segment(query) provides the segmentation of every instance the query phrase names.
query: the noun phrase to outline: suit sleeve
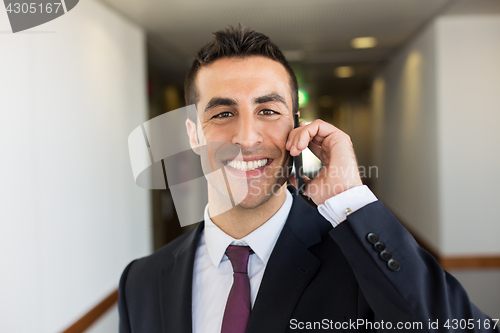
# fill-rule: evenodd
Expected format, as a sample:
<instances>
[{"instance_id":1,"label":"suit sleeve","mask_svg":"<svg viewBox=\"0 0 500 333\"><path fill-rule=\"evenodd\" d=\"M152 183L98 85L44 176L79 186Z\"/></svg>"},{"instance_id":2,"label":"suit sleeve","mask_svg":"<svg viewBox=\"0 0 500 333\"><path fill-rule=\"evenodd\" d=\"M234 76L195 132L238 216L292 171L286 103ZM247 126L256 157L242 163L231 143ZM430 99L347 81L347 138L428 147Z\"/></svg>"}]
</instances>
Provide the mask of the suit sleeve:
<instances>
[{"instance_id":1,"label":"suit sleeve","mask_svg":"<svg viewBox=\"0 0 500 333\"><path fill-rule=\"evenodd\" d=\"M119 333L131 333L131 329L130 324L129 317L126 300L126 295L125 290L128 273L134 261L130 262L122 273L119 284L119 298L118 302L119 318Z\"/></svg>"},{"instance_id":2,"label":"suit sleeve","mask_svg":"<svg viewBox=\"0 0 500 333\"><path fill-rule=\"evenodd\" d=\"M394 331L398 323L422 323L420 331L445 332L459 331L476 332L500 332L498 328L492 329L495 323L470 302L466 292L457 280L443 269L433 257L419 246L411 235L380 201L376 201L349 215L346 221L330 231L330 235L340 247L352 268L360 286L360 288L375 316L375 321L391 322ZM418 324L414 324L410 330L415 330Z\"/></svg>"}]
</instances>

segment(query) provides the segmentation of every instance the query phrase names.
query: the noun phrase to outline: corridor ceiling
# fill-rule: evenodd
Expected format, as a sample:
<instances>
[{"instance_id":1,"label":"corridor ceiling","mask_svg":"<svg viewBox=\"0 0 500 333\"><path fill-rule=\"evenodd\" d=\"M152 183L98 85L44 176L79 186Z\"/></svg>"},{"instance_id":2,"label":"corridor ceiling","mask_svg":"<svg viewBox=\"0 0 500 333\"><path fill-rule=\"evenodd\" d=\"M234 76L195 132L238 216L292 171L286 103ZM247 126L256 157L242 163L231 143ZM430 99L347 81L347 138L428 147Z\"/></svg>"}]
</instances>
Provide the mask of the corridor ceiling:
<instances>
[{"instance_id":1,"label":"corridor ceiling","mask_svg":"<svg viewBox=\"0 0 500 333\"><path fill-rule=\"evenodd\" d=\"M360 82L365 82L379 64L385 60L399 47L414 36L429 20L451 6L456 0L255 0L251 1L231 0L99 0L147 30L148 40L148 58L150 68L169 76L169 80L181 82L196 51L211 38L211 33L228 25L240 24L251 27L268 35L279 45L298 70L299 79L306 84L313 82L316 86L326 84L332 87L337 81L345 85L347 81L333 77L333 70L336 66L354 65L358 76L350 81L355 85ZM377 37L378 45L372 49L355 50L350 45L350 39L364 36Z\"/></svg>"}]
</instances>

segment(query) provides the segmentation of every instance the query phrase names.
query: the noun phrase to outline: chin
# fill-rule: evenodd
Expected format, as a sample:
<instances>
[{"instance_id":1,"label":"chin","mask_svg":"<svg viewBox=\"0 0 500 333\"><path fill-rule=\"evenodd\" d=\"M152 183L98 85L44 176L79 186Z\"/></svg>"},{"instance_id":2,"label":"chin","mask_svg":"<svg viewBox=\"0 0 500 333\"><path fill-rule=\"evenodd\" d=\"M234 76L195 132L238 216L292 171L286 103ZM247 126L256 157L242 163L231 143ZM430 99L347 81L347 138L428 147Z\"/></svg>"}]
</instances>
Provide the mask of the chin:
<instances>
[{"instance_id":1,"label":"chin","mask_svg":"<svg viewBox=\"0 0 500 333\"><path fill-rule=\"evenodd\" d=\"M258 196L254 196L248 195L247 197L236 206L237 207L245 209L254 209L266 203L272 196L272 195L265 196L265 195Z\"/></svg>"},{"instance_id":2,"label":"chin","mask_svg":"<svg viewBox=\"0 0 500 333\"><path fill-rule=\"evenodd\" d=\"M279 192L285 182L277 182L272 185L266 184L263 186L249 186L249 191L245 198L239 202L237 206L246 209L253 209L258 207L266 203L274 196Z\"/></svg>"}]
</instances>

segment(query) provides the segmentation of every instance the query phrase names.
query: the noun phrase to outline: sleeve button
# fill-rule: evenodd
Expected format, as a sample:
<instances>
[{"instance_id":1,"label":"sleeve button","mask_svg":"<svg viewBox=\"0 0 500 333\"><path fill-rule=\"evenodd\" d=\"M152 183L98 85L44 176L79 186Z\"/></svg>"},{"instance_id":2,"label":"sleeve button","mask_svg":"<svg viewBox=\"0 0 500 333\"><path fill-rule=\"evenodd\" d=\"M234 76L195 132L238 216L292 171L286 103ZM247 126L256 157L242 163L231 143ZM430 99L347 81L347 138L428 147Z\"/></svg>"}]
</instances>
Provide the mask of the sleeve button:
<instances>
[{"instance_id":1,"label":"sleeve button","mask_svg":"<svg viewBox=\"0 0 500 333\"><path fill-rule=\"evenodd\" d=\"M400 264L397 260L391 259L387 262L387 264L388 268L393 271L397 271L400 270L401 265Z\"/></svg>"},{"instance_id":2,"label":"sleeve button","mask_svg":"<svg viewBox=\"0 0 500 333\"><path fill-rule=\"evenodd\" d=\"M379 240L379 236L377 234L373 233L369 233L367 236L367 239L372 245L378 242Z\"/></svg>"},{"instance_id":3,"label":"sleeve button","mask_svg":"<svg viewBox=\"0 0 500 333\"><path fill-rule=\"evenodd\" d=\"M379 255L382 260L387 261L388 261L392 258L392 254L388 251L387 250L383 250Z\"/></svg>"},{"instance_id":4,"label":"sleeve button","mask_svg":"<svg viewBox=\"0 0 500 333\"><path fill-rule=\"evenodd\" d=\"M386 248L385 244L379 241L380 242L375 243L374 245L374 249L378 252L380 253L381 252Z\"/></svg>"}]
</instances>

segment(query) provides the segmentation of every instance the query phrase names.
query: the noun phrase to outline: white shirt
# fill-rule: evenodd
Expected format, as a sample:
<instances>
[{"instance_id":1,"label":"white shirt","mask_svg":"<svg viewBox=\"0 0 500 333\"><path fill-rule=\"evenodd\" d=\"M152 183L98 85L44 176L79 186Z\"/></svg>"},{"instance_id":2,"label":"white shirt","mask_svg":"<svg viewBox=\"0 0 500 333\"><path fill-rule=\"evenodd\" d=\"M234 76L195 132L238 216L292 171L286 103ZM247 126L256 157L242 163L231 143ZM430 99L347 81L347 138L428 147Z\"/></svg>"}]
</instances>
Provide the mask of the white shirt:
<instances>
[{"instance_id":1,"label":"white shirt","mask_svg":"<svg viewBox=\"0 0 500 333\"><path fill-rule=\"evenodd\" d=\"M255 253L250 256L248 266L251 294L251 306L253 307L267 263L289 214L293 201L292 195L287 191L286 198L282 206L268 221L241 240L237 240L226 234L212 222L208 214L208 204L205 210L205 226L200 238L194 261L192 307L193 333L220 333L226 303L233 281L233 271L232 266L225 252L229 245L249 245ZM334 227L346 219L346 211L348 207L351 213L368 204L378 200L366 186L359 186L344 192L327 200L324 205L319 205L318 209L321 215L331 222Z\"/></svg>"}]
</instances>

